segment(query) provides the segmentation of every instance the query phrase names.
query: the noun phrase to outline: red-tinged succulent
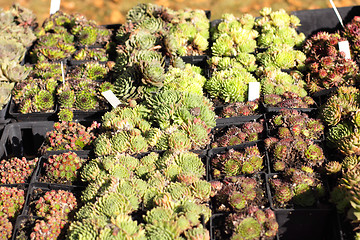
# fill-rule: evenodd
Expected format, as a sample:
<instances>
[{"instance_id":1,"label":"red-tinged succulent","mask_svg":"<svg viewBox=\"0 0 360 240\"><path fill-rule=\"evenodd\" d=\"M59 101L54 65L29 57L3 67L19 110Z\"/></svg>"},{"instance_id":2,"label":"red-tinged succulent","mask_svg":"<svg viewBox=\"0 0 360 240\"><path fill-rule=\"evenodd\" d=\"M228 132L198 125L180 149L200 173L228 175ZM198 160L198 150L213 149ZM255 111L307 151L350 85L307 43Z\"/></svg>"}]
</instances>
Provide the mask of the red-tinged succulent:
<instances>
[{"instance_id":1,"label":"red-tinged succulent","mask_svg":"<svg viewBox=\"0 0 360 240\"><path fill-rule=\"evenodd\" d=\"M219 115L219 117L224 118L240 116L244 116L255 115L257 110L258 110L258 102L256 99L255 101L243 102L238 102L232 103L223 108Z\"/></svg>"},{"instance_id":2,"label":"red-tinged succulent","mask_svg":"<svg viewBox=\"0 0 360 240\"><path fill-rule=\"evenodd\" d=\"M37 200L34 203L35 212L37 216L44 217L54 217L63 220L67 220L70 213L76 209L77 205L77 201L74 195L70 192L63 190L52 190L47 192Z\"/></svg>"},{"instance_id":3,"label":"red-tinged succulent","mask_svg":"<svg viewBox=\"0 0 360 240\"><path fill-rule=\"evenodd\" d=\"M3 239L11 239L13 227L12 223L9 220L7 216L0 216L0 238Z\"/></svg>"},{"instance_id":4,"label":"red-tinged succulent","mask_svg":"<svg viewBox=\"0 0 360 240\"><path fill-rule=\"evenodd\" d=\"M10 187L0 187L0 216L4 216L10 218L16 217L20 212L25 201L24 190L19 189Z\"/></svg>"},{"instance_id":5,"label":"red-tinged succulent","mask_svg":"<svg viewBox=\"0 0 360 240\"><path fill-rule=\"evenodd\" d=\"M281 95L272 94L264 95L264 103L268 105L273 107L294 108L307 108L312 107L315 103L315 102L310 96L300 97L297 94L289 92L285 92L284 94L280 96Z\"/></svg>"},{"instance_id":6,"label":"red-tinged succulent","mask_svg":"<svg viewBox=\"0 0 360 240\"><path fill-rule=\"evenodd\" d=\"M234 176L242 174L251 174L260 171L263 167L263 157L260 153L257 146L251 146L253 147L248 147L240 151L236 151L232 149L224 153L218 154L211 160L211 164L213 168L213 174L215 178L219 178L222 174L226 176Z\"/></svg>"},{"instance_id":7,"label":"red-tinged succulent","mask_svg":"<svg viewBox=\"0 0 360 240\"><path fill-rule=\"evenodd\" d=\"M46 139L45 144L42 149L46 151L59 150L81 150L90 146L95 138L96 138L95 134L95 130L101 125L96 122L93 122L90 127L86 127L76 122L55 122L54 125L54 129L46 134Z\"/></svg>"},{"instance_id":8,"label":"red-tinged succulent","mask_svg":"<svg viewBox=\"0 0 360 240\"><path fill-rule=\"evenodd\" d=\"M226 129L221 129L214 135L219 135L215 141L211 145L213 148L218 147L223 147L242 144L242 143L259 140L261 137L260 135L263 131L263 120L259 121L261 122L249 122L245 123L238 127L234 126L230 126L225 133L221 133Z\"/></svg>"},{"instance_id":9,"label":"red-tinged succulent","mask_svg":"<svg viewBox=\"0 0 360 240\"><path fill-rule=\"evenodd\" d=\"M62 219L58 219L57 217L52 216L43 220L39 219L35 221L35 225L31 234L30 233L30 238L31 240L50 239L58 239L61 233L63 228L65 227L67 222L66 221Z\"/></svg>"},{"instance_id":10,"label":"red-tinged succulent","mask_svg":"<svg viewBox=\"0 0 360 240\"><path fill-rule=\"evenodd\" d=\"M358 55L358 54L360 50L360 40L359 36L360 32L360 18L357 16L355 16L352 20L352 21L347 24L342 32L345 37L350 41L350 45L352 52L353 50L354 55Z\"/></svg>"},{"instance_id":11,"label":"red-tinged succulent","mask_svg":"<svg viewBox=\"0 0 360 240\"><path fill-rule=\"evenodd\" d=\"M20 158L14 157L10 159L4 159L0 161L0 178L1 184L7 184L24 183L28 180L36 165L38 161L38 157L32 160L28 160L24 157Z\"/></svg>"},{"instance_id":12,"label":"red-tinged succulent","mask_svg":"<svg viewBox=\"0 0 360 240\"><path fill-rule=\"evenodd\" d=\"M79 157L76 153L72 152L67 152L57 155L53 155L48 157L47 162L44 163L45 173L46 171L46 176L51 182L62 183L68 183L76 180L78 175L78 171L81 167L85 160Z\"/></svg>"},{"instance_id":13,"label":"red-tinged succulent","mask_svg":"<svg viewBox=\"0 0 360 240\"><path fill-rule=\"evenodd\" d=\"M216 211L244 211L244 210L260 204L266 204L267 202L265 195L265 189L263 189L262 182L261 178L257 175L253 177L237 176L239 177L230 177L226 178L222 181L214 181L211 183L212 187L212 196L214 201L213 205L216 209Z\"/></svg>"}]
</instances>

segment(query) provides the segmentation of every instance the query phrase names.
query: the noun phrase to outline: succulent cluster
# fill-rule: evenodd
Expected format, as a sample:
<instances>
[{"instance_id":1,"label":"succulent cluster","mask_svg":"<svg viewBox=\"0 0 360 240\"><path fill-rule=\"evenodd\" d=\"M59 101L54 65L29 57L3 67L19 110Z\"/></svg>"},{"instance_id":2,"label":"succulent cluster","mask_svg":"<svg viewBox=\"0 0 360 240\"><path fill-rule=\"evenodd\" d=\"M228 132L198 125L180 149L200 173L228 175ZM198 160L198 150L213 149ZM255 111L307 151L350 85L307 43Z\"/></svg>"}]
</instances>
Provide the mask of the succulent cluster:
<instances>
[{"instance_id":1,"label":"succulent cluster","mask_svg":"<svg viewBox=\"0 0 360 240\"><path fill-rule=\"evenodd\" d=\"M264 96L274 94L282 96L286 94L291 94L296 95L301 98L305 97L307 95L307 91L305 90L306 84L302 79L302 75L298 70L293 70L288 73L284 72L278 68L274 69L266 69L260 74L261 91Z\"/></svg>"},{"instance_id":2,"label":"succulent cluster","mask_svg":"<svg viewBox=\"0 0 360 240\"><path fill-rule=\"evenodd\" d=\"M27 65L25 66L31 70L29 76L30 78L39 79L45 81L50 78L54 79L58 81L62 81L62 74L61 63L55 62L41 62L31 65ZM64 65L63 66L64 72L66 72L68 66Z\"/></svg>"},{"instance_id":3,"label":"succulent cluster","mask_svg":"<svg viewBox=\"0 0 360 240\"><path fill-rule=\"evenodd\" d=\"M54 111L55 105L55 95L56 89L58 84L56 79L52 78L49 78L45 80L39 79L30 78L16 84L12 92L14 102L16 105L17 111L23 114L35 112L45 112Z\"/></svg>"},{"instance_id":4,"label":"succulent cluster","mask_svg":"<svg viewBox=\"0 0 360 240\"><path fill-rule=\"evenodd\" d=\"M89 46L97 44L103 45L107 43L110 39L111 32L107 29L105 27L99 26L92 20L87 20L83 15L70 15L61 11L57 11L44 21L41 29L37 32L38 40L30 54L32 62L57 61L65 59L73 55L76 51L75 45L80 46Z\"/></svg>"},{"instance_id":5,"label":"succulent cluster","mask_svg":"<svg viewBox=\"0 0 360 240\"><path fill-rule=\"evenodd\" d=\"M345 38L346 37L350 42L350 46L352 51L355 56L358 56L360 48L360 40L358 34L359 34L360 20L359 16L356 16L347 24L342 32Z\"/></svg>"},{"instance_id":6,"label":"succulent cluster","mask_svg":"<svg viewBox=\"0 0 360 240\"><path fill-rule=\"evenodd\" d=\"M98 61L103 62L108 61L108 56L105 48L90 48L84 47L86 48L82 48L76 51L73 56L73 59L79 61Z\"/></svg>"},{"instance_id":7,"label":"succulent cluster","mask_svg":"<svg viewBox=\"0 0 360 240\"><path fill-rule=\"evenodd\" d=\"M337 49L338 42L346 40L347 38L341 37L340 33L334 33L320 32L307 39L304 45L303 49L307 57L305 62L308 73L307 77L308 81L308 90L313 93L325 89L347 85L351 85L357 82L359 78L358 73L359 69L356 63L350 59L346 59L342 52Z\"/></svg>"},{"instance_id":8,"label":"succulent cluster","mask_svg":"<svg viewBox=\"0 0 360 240\"><path fill-rule=\"evenodd\" d=\"M265 194L264 181L259 174L252 177L242 176L225 177L223 181L214 180L210 182L212 186L212 190L213 206L215 211L236 212L243 212L252 207L257 206L263 206L267 204L267 199Z\"/></svg>"},{"instance_id":9,"label":"succulent cluster","mask_svg":"<svg viewBox=\"0 0 360 240\"><path fill-rule=\"evenodd\" d=\"M14 223L16 218L20 213L23 207L25 201L25 197L24 190L18 189L14 187L0 187L0 235L1 239L11 239L13 227L13 223Z\"/></svg>"},{"instance_id":10,"label":"succulent cluster","mask_svg":"<svg viewBox=\"0 0 360 240\"><path fill-rule=\"evenodd\" d=\"M43 219L38 219L35 221L35 225L30 235L30 239L57 239L62 233L67 225L67 221L77 207L78 203L74 195L70 192L63 190L51 190L46 192L39 198L35 200L31 204L34 208L34 215L45 218Z\"/></svg>"},{"instance_id":11,"label":"succulent cluster","mask_svg":"<svg viewBox=\"0 0 360 240\"><path fill-rule=\"evenodd\" d=\"M236 18L233 14L224 14L221 19L219 23L211 28L213 44L211 48L213 55L223 57L236 56L241 53L250 53L254 52L257 46L256 38L258 37L259 33L254 29L255 23L255 17L249 14L243 14L240 18Z\"/></svg>"},{"instance_id":12,"label":"succulent cluster","mask_svg":"<svg viewBox=\"0 0 360 240\"><path fill-rule=\"evenodd\" d=\"M312 107L316 104L313 98L309 97L311 96L299 97L298 95L291 92L286 92L282 95L273 94L265 95L263 97L263 102L268 106L272 107L289 108L308 108Z\"/></svg>"},{"instance_id":13,"label":"succulent cluster","mask_svg":"<svg viewBox=\"0 0 360 240\"><path fill-rule=\"evenodd\" d=\"M211 160L212 172L214 178L218 178L224 176L235 176L243 174L251 174L262 171L263 165L264 160L262 156L258 147L255 144L254 146L250 146L243 149L239 150L230 149L223 153L216 154Z\"/></svg>"},{"instance_id":14,"label":"succulent cluster","mask_svg":"<svg viewBox=\"0 0 360 240\"><path fill-rule=\"evenodd\" d=\"M42 148L43 151L68 150L80 150L85 149L91 145L93 141L96 137L96 131L100 124L93 122L90 127L86 127L76 122L54 122L54 130L47 132L46 137L44 144Z\"/></svg>"},{"instance_id":15,"label":"succulent cluster","mask_svg":"<svg viewBox=\"0 0 360 240\"><path fill-rule=\"evenodd\" d=\"M314 206L319 200L325 196L326 190L323 183L317 173L310 167L306 166L303 166L299 168L290 168L285 172L283 176L279 177L274 177L270 179L270 184L273 192L273 200L274 204L278 207L283 207L289 204L292 204L304 207Z\"/></svg>"},{"instance_id":16,"label":"succulent cluster","mask_svg":"<svg viewBox=\"0 0 360 240\"><path fill-rule=\"evenodd\" d=\"M212 148L220 147L224 147L228 146L237 145L247 142L256 141L260 139L264 129L263 122L263 118L258 122L249 122L245 123L238 127L236 126L232 126L228 128L220 129L214 132L214 140L211 144Z\"/></svg>"},{"instance_id":17,"label":"succulent cluster","mask_svg":"<svg viewBox=\"0 0 360 240\"><path fill-rule=\"evenodd\" d=\"M327 138L331 146L337 148L341 152L346 155L350 155L354 153L358 154L360 151L357 143L358 139L358 129L360 125L359 110L359 90L354 87L340 87L334 95L328 99L328 100L321 108L321 115L323 120L329 127Z\"/></svg>"},{"instance_id":18,"label":"succulent cluster","mask_svg":"<svg viewBox=\"0 0 360 240\"><path fill-rule=\"evenodd\" d=\"M98 61L88 61L88 62L73 66L68 71L66 77L82 80L86 79L89 80L103 80L106 76L110 69L108 64L99 63Z\"/></svg>"},{"instance_id":19,"label":"succulent cluster","mask_svg":"<svg viewBox=\"0 0 360 240\"><path fill-rule=\"evenodd\" d=\"M295 110L285 109L281 109L279 113L272 116L269 120L269 126L270 134L280 139L288 138L292 137L297 138L299 137L303 139L311 140L315 140L319 139L323 136L324 130L324 126L321 120L309 117L308 114Z\"/></svg>"},{"instance_id":20,"label":"succulent cluster","mask_svg":"<svg viewBox=\"0 0 360 240\"><path fill-rule=\"evenodd\" d=\"M290 168L298 168L302 166L313 167L321 167L324 162L325 158L323 150L321 146L309 140L306 140L300 137L288 137L279 139L272 137L268 137L270 138L265 139L265 143L270 155L270 161L272 165L272 169L276 172L281 172L285 171Z\"/></svg>"},{"instance_id":21,"label":"succulent cluster","mask_svg":"<svg viewBox=\"0 0 360 240\"><path fill-rule=\"evenodd\" d=\"M12 90L15 84L15 83L23 81L28 76L29 72L25 67L20 65L25 56L26 48L30 47L36 38L31 27L36 27L35 15L28 9L22 7L17 4L15 4L7 11L0 9L0 41L1 39L0 54L1 58L0 65L0 108L2 109L4 105L8 103L10 99Z\"/></svg>"},{"instance_id":22,"label":"succulent cluster","mask_svg":"<svg viewBox=\"0 0 360 240\"><path fill-rule=\"evenodd\" d=\"M33 160L28 160L24 157L20 158L16 157L15 157L8 159L4 159L0 161L0 180L1 184L9 184L26 183L33 171L38 161L38 158L34 158Z\"/></svg>"},{"instance_id":23,"label":"succulent cluster","mask_svg":"<svg viewBox=\"0 0 360 240\"><path fill-rule=\"evenodd\" d=\"M166 152L161 156L157 153L153 152L140 158L136 158L129 155L120 154L107 156L102 156L92 160L85 165L81 173L82 180L90 183L81 196L85 204L76 214L76 221L71 224L68 234L68 239L77 239L83 236L101 237L110 234L114 236L125 237L133 239L175 239L181 235L187 239L200 235L208 236L209 232L200 225L202 216L206 223L209 219L211 211L204 203L209 200L211 191L211 184L202 179L205 173L204 165L199 157L195 153L187 152L176 153L172 152ZM140 224L136 221L132 220L129 214L136 212L142 205L146 212L142 215L145 224ZM209 239L204 237L199 239Z\"/></svg>"},{"instance_id":24,"label":"succulent cluster","mask_svg":"<svg viewBox=\"0 0 360 240\"><path fill-rule=\"evenodd\" d=\"M46 162L44 162L43 166L45 170L45 176L47 181L58 183L70 183L78 179L78 171L82 166L85 161L85 159L79 157L76 153L72 152L67 152L60 154L56 155L52 155L48 157Z\"/></svg>"},{"instance_id":25,"label":"succulent cluster","mask_svg":"<svg viewBox=\"0 0 360 240\"><path fill-rule=\"evenodd\" d=\"M105 99L101 94L102 92L113 89L113 85L109 82L102 82L94 81L87 79L67 78L66 82L61 84L57 89L56 95L60 106L60 110L58 116L60 121L71 121L73 114L73 110L89 111L90 110L98 109L102 110L108 107L107 103Z\"/></svg>"},{"instance_id":26,"label":"succulent cluster","mask_svg":"<svg viewBox=\"0 0 360 240\"><path fill-rule=\"evenodd\" d=\"M249 72L243 67L239 66L240 67L226 68L228 69L213 72L211 76L205 83L204 87L211 98L217 98L227 103L228 102L232 103L237 102L243 102L247 101L248 93L248 86L249 82L257 82L256 78Z\"/></svg>"},{"instance_id":27,"label":"succulent cluster","mask_svg":"<svg viewBox=\"0 0 360 240\"><path fill-rule=\"evenodd\" d=\"M275 239L278 231L279 226L276 220L275 213L270 208L263 210L255 206L249 208L246 212L242 213L232 213L226 218L225 223L225 233L229 236L231 240L242 239Z\"/></svg>"},{"instance_id":28,"label":"succulent cluster","mask_svg":"<svg viewBox=\"0 0 360 240\"><path fill-rule=\"evenodd\" d=\"M238 102L232 103L222 108L220 114L219 112L219 117L221 118L225 118L241 116L247 116L254 115L256 114L259 107L258 99L254 101L242 102Z\"/></svg>"}]
</instances>

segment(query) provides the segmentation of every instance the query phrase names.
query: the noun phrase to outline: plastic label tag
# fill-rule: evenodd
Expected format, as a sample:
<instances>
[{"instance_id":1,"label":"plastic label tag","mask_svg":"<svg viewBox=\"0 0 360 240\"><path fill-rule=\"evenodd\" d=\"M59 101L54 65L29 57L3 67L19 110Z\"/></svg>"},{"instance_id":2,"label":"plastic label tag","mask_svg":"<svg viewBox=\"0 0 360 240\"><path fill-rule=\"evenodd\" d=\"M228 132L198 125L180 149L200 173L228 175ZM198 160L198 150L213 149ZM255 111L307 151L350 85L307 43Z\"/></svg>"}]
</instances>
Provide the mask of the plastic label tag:
<instances>
[{"instance_id":1,"label":"plastic label tag","mask_svg":"<svg viewBox=\"0 0 360 240\"><path fill-rule=\"evenodd\" d=\"M50 13L50 15L56 13L60 8L60 4L61 0L51 0Z\"/></svg>"},{"instance_id":2,"label":"plastic label tag","mask_svg":"<svg viewBox=\"0 0 360 240\"><path fill-rule=\"evenodd\" d=\"M65 84L65 76L64 71L63 62L61 62L61 68L62 74L63 84Z\"/></svg>"},{"instance_id":3,"label":"plastic label tag","mask_svg":"<svg viewBox=\"0 0 360 240\"><path fill-rule=\"evenodd\" d=\"M248 94L248 101L253 101L259 98L260 96L260 82L251 82L249 83Z\"/></svg>"},{"instance_id":4,"label":"plastic label tag","mask_svg":"<svg viewBox=\"0 0 360 240\"><path fill-rule=\"evenodd\" d=\"M347 41L340 41L342 42L338 42L339 51L342 52L346 53L345 54L345 59L351 59L351 56L349 42Z\"/></svg>"},{"instance_id":5,"label":"plastic label tag","mask_svg":"<svg viewBox=\"0 0 360 240\"><path fill-rule=\"evenodd\" d=\"M105 98L112 106L114 108L115 108L119 105L121 104L120 100L118 99L114 93L110 90L106 91L101 93Z\"/></svg>"},{"instance_id":6,"label":"plastic label tag","mask_svg":"<svg viewBox=\"0 0 360 240\"><path fill-rule=\"evenodd\" d=\"M339 21L343 28L344 28L344 26L341 16L336 7L333 1L334 0L329 0L329 2L330 2L335 13Z\"/></svg>"}]
</instances>

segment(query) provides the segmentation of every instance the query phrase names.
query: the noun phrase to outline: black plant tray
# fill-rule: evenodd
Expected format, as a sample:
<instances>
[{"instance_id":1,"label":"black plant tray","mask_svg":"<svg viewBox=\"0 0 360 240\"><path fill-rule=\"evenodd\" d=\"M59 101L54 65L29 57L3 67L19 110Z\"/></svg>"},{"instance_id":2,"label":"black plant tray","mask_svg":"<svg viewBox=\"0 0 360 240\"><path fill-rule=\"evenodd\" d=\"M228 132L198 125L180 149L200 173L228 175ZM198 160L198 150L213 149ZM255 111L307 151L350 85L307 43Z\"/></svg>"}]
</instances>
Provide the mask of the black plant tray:
<instances>
[{"instance_id":1,"label":"black plant tray","mask_svg":"<svg viewBox=\"0 0 360 240\"><path fill-rule=\"evenodd\" d=\"M262 170L254 173L254 174L263 172L268 171L268 165L265 156L265 150L263 141L260 140L232 146L217 148L210 149L207 154L207 161L206 166L208 175L207 177L208 181L223 179L226 176L222 173L219 178L215 178L212 173L213 166L212 168L211 164L212 158L213 158L218 154L222 154L230 150L230 149L234 149L236 151L240 151L246 148L246 147L253 146L257 145L261 154L263 157L263 166Z\"/></svg>"},{"instance_id":2,"label":"black plant tray","mask_svg":"<svg viewBox=\"0 0 360 240\"><path fill-rule=\"evenodd\" d=\"M211 134L211 142L209 148L210 146L210 150L212 146L211 144L216 142L217 139L225 135L228 130L229 129L234 126L235 127L241 128L242 125L246 123L247 122L237 122L237 123L229 125L220 126L216 126L216 127L212 129ZM266 130L265 121L263 121L263 131L260 133L258 133L258 140L264 140L266 136ZM259 120L263 116L261 115L260 115L261 117L256 120ZM231 145L229 145L225 147L231 147ZM243 144L248 142L246 142L242 143ZM240 145L242 145L241 144L237 144Z\"/></svg>"},{"instance_id":3,"label":"black plant tray","mask_svg":"<svg viewBox=\"0 0 360 240\"><path fill-rule=\"evenodd\" d=\"M109 105L108 109L96 110L83 111L77 110L73 110L73 118L74 120L83 121L92 121L96 120L97 121L101 121L104 114L110 110L110 106Z\"/></svg>"},{"instance_id":4,"label":"black plant tray","mask_svg":"<svg viewBox=\"0 0 360 240\"><path fill-rule=\"evenodd\" d=\"M5 141L5 147L4 151L6 156L16 156L21 157L23 156L27 158L35 157L39 156L38 150L44 142L46 133L52 130L54 122L50 121L40 121L38 122L24 122L10 123L5 127L2 139Z\"/></svg>"},{"instance_id":5,"label":"black plant tray","mask_svg":"<svg viewBox=\"0 0 360 240\"><path fill-rule=\"evenodd\" d=\"M315 101L318 105L319 106L320 106L326 103L329 98L334 94L335 94L338 88L339 87L331 87L333 88L325 89L321 90L312 94L311 96Z\"/></svg>"},{"instance_id":6,"label":"black plant tray","mask_svg":"<svg viewBox=\"0 0 360 240\"><path fill-rule=\"evenodd\" d=\"M31 183L27 192L27 194L24 207L22 213L22 215L35 216L33 211L32 210L30 205L31 205L33 201L37 200L36 194L37 195L41 194L42 193L37 193L37 191L45 193L45 192L53 190L62 190L67 191L73 193L77 200L77 203L79 207L80 205L80 197L81 193L85 188L84 186L70 185L59 184L39 183Z\"/></svg>"},{"instance_id":7,"label":"black plant tray","mask_svg":"<svg viewBox=\"0 0 360 240\"><path fill-rule=\"evenodd\" d=\"M38 219L42 219L44 218L30 216L24 215L19 215L16 220L16 222L13 229L13 234L11 239L14 240L30 240L30 235L35 225L35 221Z\"/></svg>"},{"instance_id":8,"label":"black plant tray","mask_svg":"<svg viewBox=\"0 0 360 240\"><path fill-rule=\"evenodd\" d=\"M47 155L41 157L33 174L31 179L31 183L39 183L56 184L60 186L65 185L85 186L85 183L80 180L79 174L81 170L79 168L78 173L78 178L76 181L67 183L64 183L48 182L40 179L46 175L46 170L44 166L44 163L47 163L48 157L51 155ZM79 157L85 159L89 156L85 155L81 156L83 155L78 154ZM66 152L70 152L68 151L63 151Z\"/></svg>"},{"instance_id":9,"label":"black plant tray","mask_svg":"<svg viewBox=\"0 0 360 240\"><path fill-rule=\"evenodd\" d=\"M299 18L302 26L297 27L297 31L304 33L307 37L312 35L320 31L334 32L342 28L336 15L332 8L323 8L325 9L308 10L294 11L291 13ZM344 24L345 24L351 21L353 17L359 15L360 10L360 6L354 6L350 7L343 7L337 8L343 20Z\"/></svg>"},{"instance_id":10,"label":"black plant tray","mask_svg":"<svg viewBox=\"0 0 360 240\"><path fill-rule=\"evenodd\" d=\"M9 108L9 116L15 119L20 122L31 121L55 121L57 118L56 111L57 113L58 106L55 102L55 105L54 110L49 112L37 112L24 114L17 112L16 111L16 106L13 100L11 100Z\"/></svg>"},{"instance_id":11,"label":"black plant tray","mask_svg":"<svg viewBox=\"0 0 360 240\"><path fill-rule=\"evenodd\" d=\"M216 121L216 127L227 126L242 123L253 121L256 121L263 117L263 114L256 114L258 115L242 116L233 117L225 118L217 118Z\"/></svg>"},{"instance_id":12,"label":"black plant tray","mask_svg":"<svg viewBox=\"0 0 360 240\"><path fill-rule=\"evenodd\" d=\"M0 111L0 126L1 124L5 124L10 120L5 119L7 118L7 114L10 103L10 100L9 102L4 105L4 106Z\"/></svg>"},{"instance_id":13,"label":"black plant tray","mask_svg":"<svg viewBox=\"0 0 360 240\"><path fill-rule=\"evenodd\" d=\"M288 109L295 110L306 113L309 113L317 110L317 108L316 107L304 108L295 108L281 107L277 107L271 106L264 104L263 105L263 106L265 110L267 113L274 112L279 112L283 109Z\"/></svg>"}]
</instances>

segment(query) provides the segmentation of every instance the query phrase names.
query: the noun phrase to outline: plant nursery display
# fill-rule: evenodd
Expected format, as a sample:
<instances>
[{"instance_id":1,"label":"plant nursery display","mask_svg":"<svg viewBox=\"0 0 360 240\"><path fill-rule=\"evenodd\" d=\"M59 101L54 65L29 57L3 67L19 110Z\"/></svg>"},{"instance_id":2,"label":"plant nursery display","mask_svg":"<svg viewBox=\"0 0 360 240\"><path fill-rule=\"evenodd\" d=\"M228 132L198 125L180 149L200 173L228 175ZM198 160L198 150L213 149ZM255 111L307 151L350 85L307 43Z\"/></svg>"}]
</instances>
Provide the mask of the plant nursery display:
<instances>
[{"instance_id":1,"label":"plant nursery display","mask_svg":"<svg viewBox=\"0 0 360 240\"><path fill-rule=\"evenodd\" d=\"M349 13L342 29L318 28L310 34L299 31L316 15L308 19L297 12L289 13L282 9L263 8L254 16L246 13L240 16L225 12L220 19L210 20L210 11L194 9L173 9L151 3L142 3L128 10L125 23L102 26L78 13L69 14L58 10L39 25L30 10L14 5L8 10L0 10L0 108L4 108L0 113L0 239L97 239L206 240L237 239L246 240L299 239L360 240L360 191L359 187L360 151L360 98L358 65L360 17ZM349 41L351 58L347 57L338 45L343 41Z\"/></svg>"}]
</instances>

